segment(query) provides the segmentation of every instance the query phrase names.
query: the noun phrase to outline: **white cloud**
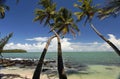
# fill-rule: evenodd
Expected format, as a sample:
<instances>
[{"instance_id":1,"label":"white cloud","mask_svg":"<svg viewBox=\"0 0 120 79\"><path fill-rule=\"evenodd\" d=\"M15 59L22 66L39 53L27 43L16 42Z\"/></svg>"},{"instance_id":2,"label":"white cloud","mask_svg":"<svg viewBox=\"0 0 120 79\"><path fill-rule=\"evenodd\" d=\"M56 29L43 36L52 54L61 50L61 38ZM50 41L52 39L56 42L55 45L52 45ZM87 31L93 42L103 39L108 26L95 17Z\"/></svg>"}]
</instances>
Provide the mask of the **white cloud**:
<instances>
[{"instance_id":1,"label":"white cloud","mask_svg":"<svg viewBox=\"0 0 120 79\"><path fill-rule=\"evenodd\" d=\"M32 41L37 41L40 42L38 41L42 42L47 41L48 37L35 37L37 38L27 39L25 40Z\"/></svg>"},{"instance_id":2,"label":"white cloud","mask_svg":"<svg viewBox=\"0 0 120 79\"><path fill-rule=\"evenodd\" d=\"M71 39L67 38L63 38L65 39L61 39L62 45L62 50L65 51L69 51L73 52L71 51L77 51L75 52L80 51L113 51L113 50L108 44L104 42L102 43L96 42L88 43L74 42L70 42ZM37 38L27 39L25 40L32 41L36 41L36 43L30 44L27 43L23 44L19 43L15 44L16 43L10 43L5 46L5 49L24 49L28 51L37 51L41 52L46 44L46 42L48 38L49 37L35 37ZM120 39L117 39L114 35L110 34L108 34L109 38L110 42L111 40L120 50ZM55 37L51 42L50 46L49 47L48 51L57 51L57 40Z\"/></svg>"},{"instance_id":3,"label":"white cloud","mask_svg":"<svg viewBox=\"0 0 120 79\"><path fill-rule=\"evenodd\" d=\"M112 34L108 34L109 38L110 36L109 40L115 44L119 49L120 47L120 39L118 39Z\"/></svg>"}]
</instances>

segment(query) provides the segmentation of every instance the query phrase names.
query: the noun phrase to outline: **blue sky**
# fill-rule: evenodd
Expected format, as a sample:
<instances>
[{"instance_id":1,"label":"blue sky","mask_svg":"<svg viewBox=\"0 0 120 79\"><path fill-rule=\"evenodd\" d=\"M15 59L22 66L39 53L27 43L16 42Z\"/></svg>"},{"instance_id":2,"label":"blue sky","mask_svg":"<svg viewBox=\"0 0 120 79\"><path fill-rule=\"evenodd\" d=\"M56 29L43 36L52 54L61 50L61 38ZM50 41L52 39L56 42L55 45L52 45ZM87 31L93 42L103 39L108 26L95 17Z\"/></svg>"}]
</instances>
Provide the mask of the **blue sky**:
<instances>
[{"instance_id":1,"label":"blue sky","mask_svg":"<svg viewBox=\"0 0 120 79\"><path fill-rule=\"evenodd\" d=\"M5 19L0 19L0 29L1 35L2 37L11 32L14 32L14 35L10 40L8 44L5 48L7 49L18 48L25 48L29 51L41 51L45 44L45 42L49 36L53 35L47 32L49 32L49 31L47 27L43 27L43 25L38 22L33 22L34 16L35 7L36 8L38 7L37 2L40 0L20 0L19 4L16 4L16 0L7 0L7 2L6 4L10 6L10 11L7 11L6 14ZM70 34L66 35L64 40L63 38L62 40L65 44L63 47L63 51L66 45L68 46L68 47L66 51L72 50L68 48L72 45L71 49L72 48L76 49L78 51L82 51L88 48L90 44L98 44L95 46L91 47L91 49L87 51L95 51L95 49L100 50L112 50L104 41L100 39L88 25L85 28L82 24L82 21L81 23L77 23L77 24L79 27L81 32L80 36L78 36L74 39L72 35ZM100 20L95 18L93 21L93 23L98 30L106 37L111 40L114 41L117 46L120 47L120 33L119 28L120 20L120 16L119 16L116 18L111 17L101 21ZM65 7L72 11L78 11L80 10L73 7L73 3L75 3L78 1L76 0L57 0L53 0L58 4L58 8L61 7ZM104 3L108 1L102 0L92 0L96 3ZM105 47L101 48L100 45L104 45L105 43L106 47L106 49L102 49L105 48ZM34 49L32 50L29 48L33 47ZM55 45L57 44L53 44L54 42L51 44ZM29 46L28 47L28 48L25 47ZM80 47L83 46L85 47ZM77 45L78 44L80 45Z\"/></svg>"}]
</instances>

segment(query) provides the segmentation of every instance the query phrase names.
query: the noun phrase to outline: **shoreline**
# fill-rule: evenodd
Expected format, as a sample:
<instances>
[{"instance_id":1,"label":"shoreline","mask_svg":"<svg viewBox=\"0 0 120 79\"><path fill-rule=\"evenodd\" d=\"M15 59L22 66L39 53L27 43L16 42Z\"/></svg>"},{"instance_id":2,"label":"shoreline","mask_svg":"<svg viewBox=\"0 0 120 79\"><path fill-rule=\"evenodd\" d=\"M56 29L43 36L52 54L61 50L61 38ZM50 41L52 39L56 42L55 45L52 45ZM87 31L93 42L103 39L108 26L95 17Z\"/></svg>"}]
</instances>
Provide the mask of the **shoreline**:
<instances>
[{"instance_id":1,"label":"shoreline","mask_svg":"<svg viewBox=\"0 0 120 79\"><path fill-rule=\"evenodd\" d=\"M120 75L120 67L116 66L112 66L96 65L90 65L88 69L84 71L77 71L77 69L75 70L71 68L70 70L66 71L67 73L68 79L119 79ZM14 66L10 66L12 67L7 67L0 69L1 73L0 71L0 75L1 79L32 79L33 74L34 70L35 67L31 68L32 67L26 67L22 68ZM41 79L58 79L58 77L57 70L54 70L50 71L52 70L49 70L42 72L41 77Z\"/></svg>"},{"instance_id":2,"label":"shoreline","mask_svg":"<svg viewBox=\"0 0 120 79\"><path fill-rule=\"evenodd\" d=\"M29 66L36 66L38 62L38 60L36 59L28 59L14 58L15 59L11 58L3 58L5 59L0 59L0 66L2 67L6 67L18 65ZM78 66L79 68L79 66L82 67L87 67L87 65L99 65L112 66L112 65L116 66L120 66L120 63L100 63L92 64L94 63L90 64L77 63L69 61L65 61L64 63L67 68L72 68L73 66L73 68ZM53 59L51 60L49 59L45 59L43 64L45 65L43 66L52 66L50 65L54 66L58 66L56 65L57 63L57 61Z\"/></svg>"},{"instance_id":3,"label":"shoreline","mask_svg":"<svg viewBox=\"0 0 120 79\"><path fill-rule=\"evenodd\" d=\"M107 65L103 64L89 65L79 65L73 64L69 62L66 62L65 65L65 70L68 76L68 79L120 79L118 78L120 74L120 64L108 64L110 65L106 64ZM3 63L4 62L3 64L0 59L0 75L1 79L11 79L12 76L12 79L32 79L32 76L35 68L37 64L37 60L15 60L3 59ZM41 76L42 78L40 79L53 79L53 76L56 79L58 79L57 68L56 61L54 60L45 60ZM49 77L51 78L48 78Z\"/></svg>"}]
</instances>

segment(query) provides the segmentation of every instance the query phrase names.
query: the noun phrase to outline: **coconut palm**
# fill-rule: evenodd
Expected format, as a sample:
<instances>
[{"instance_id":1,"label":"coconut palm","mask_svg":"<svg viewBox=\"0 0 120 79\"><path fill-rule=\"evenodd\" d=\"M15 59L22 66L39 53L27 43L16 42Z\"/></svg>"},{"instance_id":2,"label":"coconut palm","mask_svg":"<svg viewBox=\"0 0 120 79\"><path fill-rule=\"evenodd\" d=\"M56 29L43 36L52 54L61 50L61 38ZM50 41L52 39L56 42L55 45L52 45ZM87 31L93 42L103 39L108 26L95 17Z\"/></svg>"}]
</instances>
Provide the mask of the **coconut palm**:
<instances>
[{"instance_id":1,"label":"coconut palm","mask_svg":"<svg viewBox=\"0 0 120 79\"><path fill-rule=\"evenodd\" d=\"M10 9L9 8L7 5L5 5L6 0L0 0L0 17L2 20L5 16L5 11Z\"/></svg>"},{"instance_id":2,"label":"coconut palm","mask_svg":"<svg viewBox=\"0 0 120 79\"><path fill-rule=\"evenodd\" d=\"M87 22L88 22L93 30L94 30L97 35L112 47L116 53L120 56L120 51L112 42L107 39L96 29L92 23L93 15L94 17L95 13L101 12L101 9L97 8L97 6L92 6L92 0L78 0L81 4L82 5L75 4L73 5L81 10L82 11L78 12L75 12L76 17L77 15L78 21L80 21L84 18L86 17L85 25Z\"/></svg>"},{"instance_id":3,"label":"coconut palm","mask_svg":"<svg viewBox=\"0 0 120 79\"><path fill-rule=\"evenodd\" d=\"M99 13L98 17L101 19L103 19L110 16L111 15L115 16L119 14L120 12L120 0L110 0L106 6L101 9L103 10Z\"/></svg>"},{"instance_id":4,"label":"coconut palm","mask_svg":"<svg viewBox=\"0 0 120 79\"><path fill-rule=\"evenodd\" d=\"M41 72L43 63L44 63L44 59L49 46L51 41L55 36L51 36L48 40L45 47L44 46L44 50L42 52L41 56L39 60L36 68L34 72L33 78L31 79L39 79L40 77Z\"/></svg>"},{"instance_id":5,"label":"coconut palm","mask_svg":"<svg viewBox=\"0 0 120 79\"><path fill-rule=\"evenodd\" d=\"M55 14L56 7L56 3L54 3L50 0L41 0L39 3L40 6L41 4L42 9L36 9L35 13L36 17L35 17L34 21L38 21L39 20L41 24L44 20L45 21L44 25L49 24L49 20L50 22L51 18L52 20Z\"/></svg>"},{"instance_id":6,"label":"coconut palm","mask_svg":"<svg viewBox=\"0 0 120 79\"><path fill-rule=\"evenodd\" d=\"M63 36L68 33L70 32L74 37L76 34L76 32L80 32L79 31L78 27L74 21L73 17L72 16L72 12L68 10L65 8L60 8L60 9L57 13L55 19L54 17L54 21L56 22L52 23L52 30L56 30L57 33L62 35Z\"/></svg>"},{"instance_id":7,"label":"coconut palm","mask_svg":"<svg viewBox=\"0 0 120 79\"><path fill-rule=\"evenodd\" d=\"M61 44L60 39L60 35L65 35L68 31L69 33L69 29L73 34L74 36L75 34L75 33L73 29L77 29L78 32L78 29L76 25L73 21L71 12L70 12L66 9L65 8L61 8L57 13L56 9L56 5L54 2L53 4L51 0L41 0L39 4L42 5L42 9L37 9L36 11L36 15L37 15L35 19L35 21L40 21L41 24L44 20L45 21L44 25L47 25L47 23L50 27L50 32L54 32L56 37L57 37L58 43L58 66L59 78L62 79L67 79L67 77L64 71L63 60L62 55ZM40 59L41 60L40 62L42 62L41 65L38 63L37 67L35 72L34 71L33 79L38 79L40 75L41 72L42 66L43 60L46 53L44 51L44 55L43 52ZM35 74L39 74L38 75L37 78ZM37 69L39 67L41 67L41 68L39 68L40 70ZM52 23L49 22L52 20ZM38 71L39 73L37 73ZM71 26L73 27L70 27Z\"/></svg>"},{"instance_id":8,"label":"coconut palm","mask_svg":"<svg viewBox=\"0 0 120 79\"><path fill-rule=\"evenodd\" d=\"M68 33L71 32L75 37L75 31L78 31L79 33L79 30L77 26L74 22L74 19L72 17L72 13L65 8L60 8L60 9L57 13L55 18L54 19L54 23L51 24L52 28L51 31L54 30L60 35L63 36ZM60 40L58 38L58 68L59 78L62 79L67 79L66 75L65 74L63 63L62 53Z\"/></svg>"},{"instance_id":9,"label":"coconut palm","mask_svg":"<svg viewBox=\"0 0 120 79\"><path fill-rule=\"evenodd\" d=\"M37 9L36 11L36 15L37 15L35 19L34 20L34 21L38 21L39 20L41 24L44 20L46 22L43 24L47 25L47 23L50 27L51 23L50 25L50 20L54 18L55 16L56 4L54 3L50 0L41 0L39 4L43 6L41 7L44 9ZM53 36L49 39L48 40L48 44L47 42L46 46L43 51L37 66L34 73L33 78L34 79L39 79L41 72L43 61L46 53L51 40L55 37L57 37L59 43L62 44L60 42L60 38L58 34L57 35L56 31L53 30L51 31L55 33L55 36ZM57 47L61 49L61 46L61 45L57 45L60 46L60 47Z\"/></svg>"},{"instance_id":10,"label":"coconut palm","mask_svg":"<svg viewBox=\"0 0 120 79\"><path fill-rule=\"evenodd\" d=\"M40 21L41 24L44 20L45 21L44 25L46 25L50 23L48 22L52 19L56 9L56 4L54 3L50 0L40 0L39 5L41 5L42 9L36 9L35 13L36 17L35 17L34 21ZM42 53L36 68L34 72L33 77L32 79L39 79L40 77L41 72L44 59L45 56L48 49L48 47L51 41L55 36L53 34L53 36L49 38L45 47Z\"/></svg>"}]
</instances>

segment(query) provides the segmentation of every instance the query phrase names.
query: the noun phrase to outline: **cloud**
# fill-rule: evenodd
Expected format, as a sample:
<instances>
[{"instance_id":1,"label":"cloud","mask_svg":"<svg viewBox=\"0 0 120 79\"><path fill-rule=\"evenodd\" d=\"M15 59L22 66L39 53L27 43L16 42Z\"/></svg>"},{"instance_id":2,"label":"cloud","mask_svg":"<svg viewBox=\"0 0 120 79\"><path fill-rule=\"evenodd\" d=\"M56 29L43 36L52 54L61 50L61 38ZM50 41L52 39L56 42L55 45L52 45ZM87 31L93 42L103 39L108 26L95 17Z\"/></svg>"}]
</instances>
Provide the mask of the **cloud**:
<instances>
[{"instance_id":1,"label":"cloud","mask_svg":"<svg viewBox=\"0 0 120 79\"><path fill-rule=\"evenodd\" d=\"M73 51L77 52L82 51L113 51L113 49L106 43L105 42L101 43L95 41L95 42L88 43L76 42L70 42L71 39L69 38L63 38L65 39L61 39L62 46L62 50L64 51L68 51L72 52ZM25 39L28 41L36 41L36 42L32 44L24 43L26 44L16 43L18 44L12 43L8 43L5 47L5 49L25 49L25 50L33 52L34 51L39 52L37 51L41 52L42 52L42 51L46 44L46 42L49 37L35 37L37 38ZM112 34L108 34L109 38L110 42L111 40L120 50L120 39L118 39ZM55 37L51 42L51 43L48 50L49 52L53 51L57 51L57 40Z\"/></svg>"},{"instance_id":2,"label":"cloud","mask_svg":"<svg viewBox=\"0 0 120 79\"><path fill-rule=\"evenodd\" d=\"M38 41L42 42L47 41L48 37L35 37L37 38L27 39L25 40L32 41L37 41L40 42Z\"/></svg>"},{"instance_id":3,"label":"cloud","mask_svg":"<svg viewBox=\"0 0 120 79\"><path fill-rule=\"evenodd\" d=\"M115 44L119 49L120 47L120 39L118 39L112 34L108 34L109 38L110 36L109 40Z\"/></svg>"}]
</instances>

